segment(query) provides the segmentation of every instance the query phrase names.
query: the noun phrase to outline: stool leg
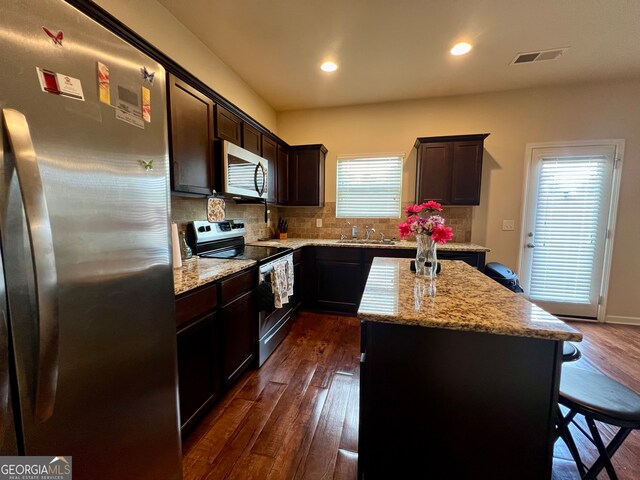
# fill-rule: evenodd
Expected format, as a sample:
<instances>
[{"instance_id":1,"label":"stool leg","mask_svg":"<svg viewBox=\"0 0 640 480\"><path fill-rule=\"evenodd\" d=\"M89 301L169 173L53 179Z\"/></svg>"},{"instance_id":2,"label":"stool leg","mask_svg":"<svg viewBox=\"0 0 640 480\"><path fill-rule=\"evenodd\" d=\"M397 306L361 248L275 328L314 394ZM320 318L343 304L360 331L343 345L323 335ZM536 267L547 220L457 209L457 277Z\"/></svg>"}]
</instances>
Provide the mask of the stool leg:
<instances>
[{"instance_id":1,"label":"stool leg","mask_svg":"<svg viewBox=\"0 0 640 480\"><path fill-rule=\"evenodd\" d=\"M569 450L578 470L580 477L583 478L587 471L580 457L579 452L569 429L569 425L577 413L570 410L565 418L559 408L558 409L558 426L556 435L562 438Z\"/></svg>"},{"instance_id":2,"label":"stool leg","mask_svg":"<svg viewBox=\"0 0 640 480\"><path fill-rule=\"evenodd\" d=\"M611 459L617 450L632 431L632 428L621 428L614 437L605 449L601 438L593 420L594 419L587 419L587 423L591 431L592 428L592 423L596 433L592 432L596 445L600 453L599 457L583 478L583 480L594 480L603 468L607 467L607 472L611 480L617 480L617 476L611 462ZM609 465L611 468L611 473L609 470ZM602 446L603 451L600 450Z\"/></svg>"}]
</instances>

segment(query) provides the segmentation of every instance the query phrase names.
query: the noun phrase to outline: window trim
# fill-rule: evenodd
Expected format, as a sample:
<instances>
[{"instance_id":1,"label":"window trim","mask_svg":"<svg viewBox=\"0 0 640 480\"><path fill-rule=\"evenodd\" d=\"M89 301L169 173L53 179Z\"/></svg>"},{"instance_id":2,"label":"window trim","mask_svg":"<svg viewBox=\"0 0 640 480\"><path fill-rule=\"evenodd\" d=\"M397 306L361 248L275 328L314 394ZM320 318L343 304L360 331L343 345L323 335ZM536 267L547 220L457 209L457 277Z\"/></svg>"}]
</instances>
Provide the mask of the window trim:
<instances>
[{"instance_id":1,"label":"window trim","mask_svg":"<svg viewBox=\"0 0 640 480\"><path fill-rule=\"evenodd\" d=\"M356 154L338 154L336 158L336 178L335 182L336 188L336 218L360 218L364 219L371 218L391 218L393 219L402 217L402 202L404 174L404 165L406 158L405 152L399 152L380 152ZM400 179L398 209L398 216L373 216L369 217L359 216L338 216L338 201L339 197L338 190L338 176L339 164L341 160L370 159L386 158L387 157L396 157L400 159Z\"/></svg>"}]
</instances>

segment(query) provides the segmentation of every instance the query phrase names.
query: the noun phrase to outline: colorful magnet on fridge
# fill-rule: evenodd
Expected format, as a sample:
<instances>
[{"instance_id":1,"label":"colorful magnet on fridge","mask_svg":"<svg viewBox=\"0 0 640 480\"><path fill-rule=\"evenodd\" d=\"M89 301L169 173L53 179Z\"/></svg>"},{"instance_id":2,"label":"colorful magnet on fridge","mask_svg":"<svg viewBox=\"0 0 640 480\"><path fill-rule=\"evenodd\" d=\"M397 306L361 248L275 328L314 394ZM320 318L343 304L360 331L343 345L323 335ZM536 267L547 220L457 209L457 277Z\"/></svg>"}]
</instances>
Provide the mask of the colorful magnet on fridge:
<instances>
[{"instance_id":1,"label":"colorful magnet on fridge","mask_svg":"<svg viewBox=\"0 0 640 480\"><path fill-rule=\"evenodd\" d=\"M63 37L64 37L63 31L59 31L54 35L48 28L43 26L42 29L46 34L53 42L54 44L58 46L62 46Z\"/></svg>"},{"instance_id":2,"label":"colorful magnet on fridge","mask_svg":"<svg viewBox=\"0 0 640 480\"><path fill-rule=\"evenodd\" d=\"M109 70L108 66L100 62L97 62L97 74L98 80L99 98L100 102L110 105L110 79Z\"/></svg>"},{"instance_id":3,"label":"colorful magnet on fridge","mask_svg":"<svg viewBox=\"0 0 640 480\"><path fill-rule=\"evenodd\" d=\"M155 72L149 72L146 67L143 66L141 69L142 77L144 81L148 81L152 86L154 80L155 74Z\"/></svg>"},{"instance_id":4,"label":"colorful magnet on fridge","mask_svg":"<svg viewBox=\"0 0 640 480\"><path fill-rule=\"evenodd\" d=\"M150 123L151 121L151 114L150 95L151 93L149 89L143 86L141 87L142 105L142 117L145 122Z\"/></svg>"}]
</instances>

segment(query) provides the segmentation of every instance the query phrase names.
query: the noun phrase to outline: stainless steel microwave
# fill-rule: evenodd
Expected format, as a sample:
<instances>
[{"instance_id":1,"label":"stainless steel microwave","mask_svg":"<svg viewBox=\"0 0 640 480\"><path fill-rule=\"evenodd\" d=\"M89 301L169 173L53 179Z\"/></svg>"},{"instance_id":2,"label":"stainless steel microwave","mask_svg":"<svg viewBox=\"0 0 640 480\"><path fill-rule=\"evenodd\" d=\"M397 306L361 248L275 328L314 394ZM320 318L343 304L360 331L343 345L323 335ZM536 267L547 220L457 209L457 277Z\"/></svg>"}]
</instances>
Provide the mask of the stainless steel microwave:
<instances>
[{"instance_id":1,"label":"stainless steel microwave","mask_svg":"<svg viewBox=\"0 0 640 480\"><path fill-rule=\"evenodd\" d=\"M237 196L253 198L267 198L268 194L267 188L268 166L268 161L257 155L227 141L222 141L222 147L223 169L223 193L230 196Z\"/></svg>"}]
</instances>

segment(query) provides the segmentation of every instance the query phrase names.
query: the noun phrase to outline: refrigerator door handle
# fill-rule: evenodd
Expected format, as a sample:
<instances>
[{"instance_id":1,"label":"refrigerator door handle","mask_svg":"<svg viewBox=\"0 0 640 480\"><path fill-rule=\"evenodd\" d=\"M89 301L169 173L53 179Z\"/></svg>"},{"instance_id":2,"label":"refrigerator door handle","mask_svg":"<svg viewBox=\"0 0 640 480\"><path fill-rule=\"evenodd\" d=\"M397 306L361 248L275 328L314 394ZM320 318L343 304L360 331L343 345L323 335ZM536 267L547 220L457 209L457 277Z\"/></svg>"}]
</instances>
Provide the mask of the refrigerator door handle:
<instances>
[{"instance_id":1,"label":"refrigerator door handle","mask_svg":"<svg viewBox=\"0 0 640 480\"><path fill-rule=\"evenodd\" d=\"M37 303L39 340L35 406L34 415L40 423L47 421L53 415L58 381L58 354L59 332L57 271L49 215L37 160L27 121L23 114L13 109L2 109L2 116L10 146L15 158L15 167L22 198L32 253Z\"/></svg>"},{"instance_id":2,"label":"refrigerator door handle","mask_svg":"<svg viewBox=\"0 0 640 480\"><path fill-rule=\"evenodd\" d=\"M10 388L9 355L9 336L6 311L6 303L4 282L1 253L0 256L0 295L3 295L0 299L0 421L0 425L5 426L10 424L11 420L8 418L10 414L9 404ZM2 450L4 437L0 435L0 451Z\"/></svg>"}]
</instances>

